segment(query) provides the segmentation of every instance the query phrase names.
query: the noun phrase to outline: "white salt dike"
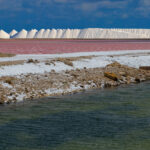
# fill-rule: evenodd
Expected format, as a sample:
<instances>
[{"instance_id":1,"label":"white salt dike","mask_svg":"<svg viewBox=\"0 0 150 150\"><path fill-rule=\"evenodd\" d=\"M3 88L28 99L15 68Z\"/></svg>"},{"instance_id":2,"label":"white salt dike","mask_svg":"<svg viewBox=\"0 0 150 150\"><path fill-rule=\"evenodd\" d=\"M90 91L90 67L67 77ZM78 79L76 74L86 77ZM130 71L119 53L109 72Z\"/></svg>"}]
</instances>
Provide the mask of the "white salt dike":
<instances>
[{"instance_id":1,"label":"white salt dike","mask_svg":"<svg viewBox=\"0 0 150 150\"><path fill-rule=\"evenodd\" d=\"M18 33L17 31L13 29L9 34L11 38L12 37Z\"/></svg>"},{"instance_id":2,"label":"white salt dike","mask_svg":"<svg viewBox=\"0 0 150 150\"><path fill-rule=\"evenodd\" d=\"M0 39L9 39L10 37L10 35L3 30L0 30Z\"/></svg>"},{"instance_id":3,"label":"white salt dike","mask_svg":"<svg viewBox=\"0 0 150 150\"><path fill-rule=\"evenodd\" d=\"M24 29L22 30L18 33L16 35L15 34L13 38L19 39L23 39L27 38L27 34L28 32Z\"/></svg>"},{"instance_id":4,"label":"white salt dike","mask_svg":"<svg viewBox=\"0 0 150 150\"><path fill-rule=\"evenodd\" d=\"M27 38L30 38L28 39L32 38L31 39L34 38L36 33L37 33L37 30L35 29L30 30L27 34Z\"/></svg>"},{"instance_id":5,"label":"white salt dike","mask_svg":"<svg viewBox=\"0 0 150 150\"><path fill-rule=\"evenodd\" d=\"M50 29L46 29L43 33L43 37L42 35L43 38L48 38L50 31Z\"/></svg>"},{"instance_id":6,"label":"white salt dike","mask_svg":"<svg viewBox=\"0 0 150 150\"><path fill-rule=\"evenodd\" d=\"M45 30L46 29L42 29L38 32L37 32L34 38L43 38L43 34Z\"/></svg>"}]
</instances>

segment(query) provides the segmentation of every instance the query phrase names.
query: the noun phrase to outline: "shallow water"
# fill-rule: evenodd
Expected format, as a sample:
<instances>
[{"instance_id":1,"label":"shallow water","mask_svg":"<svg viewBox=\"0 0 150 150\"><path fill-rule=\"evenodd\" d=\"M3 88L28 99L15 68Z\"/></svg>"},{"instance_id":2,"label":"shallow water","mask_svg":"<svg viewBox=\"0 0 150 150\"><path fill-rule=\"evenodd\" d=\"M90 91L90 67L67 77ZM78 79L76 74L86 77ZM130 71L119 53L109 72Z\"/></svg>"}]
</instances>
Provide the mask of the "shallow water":
<instances>
[{"instance_id":1,"label":"shallow water","mask_svg":"<svg viewBox=\"0 0 150 150\"><path fill-rule=\"evenodd\" d=\"M0 150L110 150L150 150L150 83L147 82L136 85L125 86L112 89L98 90L90 91L74 95L51 98L45 98L40 100L27 102L0 107Z\"/></svg>"}]
</instances>

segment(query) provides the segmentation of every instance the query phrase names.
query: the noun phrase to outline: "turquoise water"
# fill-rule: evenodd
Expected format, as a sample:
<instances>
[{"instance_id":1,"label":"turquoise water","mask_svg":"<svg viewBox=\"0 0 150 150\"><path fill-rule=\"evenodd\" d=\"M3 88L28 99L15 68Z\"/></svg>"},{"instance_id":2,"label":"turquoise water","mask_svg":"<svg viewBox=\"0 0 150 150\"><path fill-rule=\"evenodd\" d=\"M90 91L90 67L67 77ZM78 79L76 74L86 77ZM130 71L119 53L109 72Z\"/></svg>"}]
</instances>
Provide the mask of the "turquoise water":
<instances>
[{"instance_id":1,"label":"turquoise water","mask_svg":"<svg viewBox=\"0 0 150 150\"><path fill-rule=\"evenodd\" d=\"M0 150L149 150L150 148L150 82L121 87L112 89L98 90L90 91L74 95L71 95L52 98L45 98L40 100L27 102L5 106L0 107Z\"/></svg>"}]
</instances>

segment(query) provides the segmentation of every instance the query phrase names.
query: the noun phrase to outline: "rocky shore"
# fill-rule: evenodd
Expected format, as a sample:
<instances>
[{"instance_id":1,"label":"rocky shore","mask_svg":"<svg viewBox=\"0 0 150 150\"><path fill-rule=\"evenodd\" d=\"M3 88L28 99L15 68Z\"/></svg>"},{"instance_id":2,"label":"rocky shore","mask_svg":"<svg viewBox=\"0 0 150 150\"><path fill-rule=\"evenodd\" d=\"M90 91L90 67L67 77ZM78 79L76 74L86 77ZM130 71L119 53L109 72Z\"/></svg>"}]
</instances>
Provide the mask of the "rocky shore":
<instances>
[{"instance_id":1,"label":"rocky shore","mask_svg":"<svg viewBox=\"0 0 150 150\"><path fill-rule=\"evenodd\" d=\"M117 62L112 62L114 63L109 64L102 68L88 68L84 67L83 69L77 69L79 68L69 70L65 70L60 72L56 72L55 70L51 70L50 72L46 72L42 74L31 74L33 73L27 74L22 74L18 76L4 76L0 77L0 104L6 104L14 102L16 102L24 100L32 100L38 98L50 96L61 95L83 91L88 89L105 88L116 86L123 84L137 83L145 81L150 79L150 72L149 68L145 66L139 68L135 68L124 65L121 65L121 64ZM30 60L31 62L29 63L35 63ZM47 65L49 65L48 63L47 61ZM73 64L69 64L67 65L71 65Z\"/></svg>"}]
</instances>

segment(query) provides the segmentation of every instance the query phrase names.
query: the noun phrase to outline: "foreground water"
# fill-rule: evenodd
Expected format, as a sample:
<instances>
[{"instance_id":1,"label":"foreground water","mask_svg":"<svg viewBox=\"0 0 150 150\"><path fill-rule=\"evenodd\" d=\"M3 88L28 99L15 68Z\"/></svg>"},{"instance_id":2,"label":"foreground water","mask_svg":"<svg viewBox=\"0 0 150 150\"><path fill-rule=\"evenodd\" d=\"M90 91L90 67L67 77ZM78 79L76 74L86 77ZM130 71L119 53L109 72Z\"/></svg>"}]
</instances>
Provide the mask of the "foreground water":
<instances>
[{"instance_id":1,"label":"foreground water","mask_svg":"<svg viewBox=\"0 0 150 150\"><path fill-rule=\"evenodd\" d=\"M15 105L4 106L0 107L0 150L110 150L150 150L150 83L141 83L141 84L115 88L115 89L96 90L83 93L55 98L47 98L36 101L22 103Z\"/></svg>"}]
</instances>

